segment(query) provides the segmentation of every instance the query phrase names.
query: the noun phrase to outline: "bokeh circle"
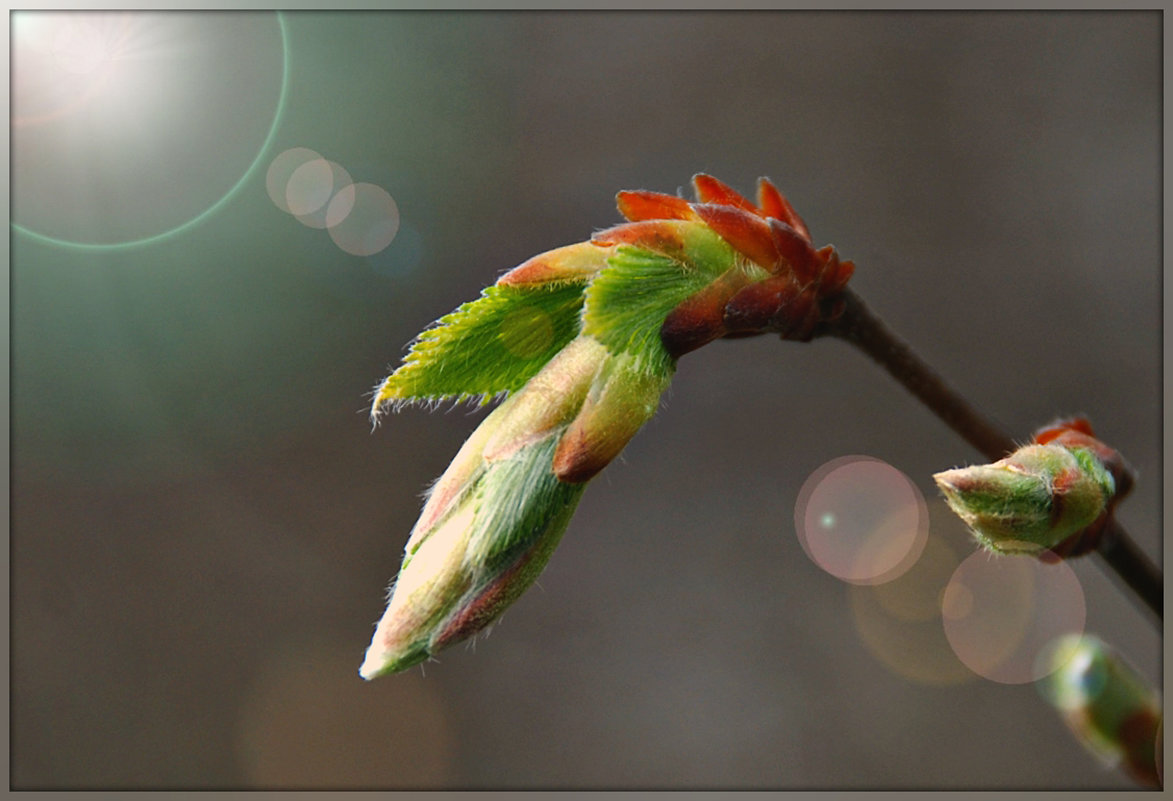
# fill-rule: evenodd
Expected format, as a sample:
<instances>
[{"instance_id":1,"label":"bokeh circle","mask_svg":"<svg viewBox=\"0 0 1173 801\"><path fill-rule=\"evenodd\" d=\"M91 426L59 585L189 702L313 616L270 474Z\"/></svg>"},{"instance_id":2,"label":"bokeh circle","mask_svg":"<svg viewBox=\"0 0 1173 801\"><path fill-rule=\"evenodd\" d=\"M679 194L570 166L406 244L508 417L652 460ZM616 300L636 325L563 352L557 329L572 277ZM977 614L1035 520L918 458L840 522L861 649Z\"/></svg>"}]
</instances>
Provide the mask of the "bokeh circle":
<instances>
[{"instance_id":1,"label":"bokeh circle","mask_svg":"<svg viewBox=\"0 0 1173 801\"><path fill-rule=\"evenodd\" d=\"M397 235L400 224L400 216L397 204L385 189L371 183L362 182L351 184L338 191L330 202L326 212L326 224L332 239L343 251L358 256L371 256L385 249Z\"/></svg>"},{"instance_id":2,"label":"bokeh circle","mask_svg":"<svg viewBox=\"0 0 1173 801\"><path fill-rule=\"evenodd\" d=\"M928 536L928 510L921 491L902 472L881 460L865 456L854 455L834 459L814 471L800 489L794 515L796 532L804 551L823 570L845 581L856 584L877 584L893 580L909 569L921 554Z\"/></svg>"},{"instance_id":3,"label":"bokeh circle","mask_svg":"<svg viewBox=\"0 0 1173 801\"><path fill-rule=\"evenodd\" d=\"M336 162L324 159L318 159L303 164L292 173L286 187L286 203L292 215L306 226L317 229L328 228L329 210L333 198L350 186L353 182L348 172Z\"/></svg>"},{"instance_id":4,"label":"bokeh circle","mask_svg":"<svg viewBox=\"0 0 1173 801\"><path fill-rule=\"evenodd\" d=\"M1080 582L1066 562L1048 554L1041 558L1022 556L999 556L977 550L959 565L942 595L942 615L946 636L959 659L974 672L993 681L1009 684L1030 683L1047 675L1056 668L1055 648L1069 636L1082 634L1086 620L1086 603Z\"/></svg>"},{"instance_id":5,"label":"bokeh circle","mask_svg":"<svg viewBox=\"0 0 1173 801\"><path fill-rule=\"evenodd\" d=\"M875 658L888 670L913 682L930 686L953 686L973 680L976 676L957 659L944 635L941 623L940 594L960 560L949 545L938 536L930 535L919 559L904 575L888 583L869 585L848 585L854 623L862 641Z\"/></svg>"}]
</instances>

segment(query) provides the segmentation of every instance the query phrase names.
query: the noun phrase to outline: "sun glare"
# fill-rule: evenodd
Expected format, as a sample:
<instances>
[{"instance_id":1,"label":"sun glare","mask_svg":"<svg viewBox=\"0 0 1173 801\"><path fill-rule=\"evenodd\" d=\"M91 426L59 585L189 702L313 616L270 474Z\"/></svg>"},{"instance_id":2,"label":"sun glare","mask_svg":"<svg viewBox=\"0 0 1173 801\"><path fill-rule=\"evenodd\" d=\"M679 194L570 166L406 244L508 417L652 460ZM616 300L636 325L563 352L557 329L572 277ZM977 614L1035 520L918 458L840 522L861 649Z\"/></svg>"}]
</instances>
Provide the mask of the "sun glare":
<instances>
[{"instance_id":1,"label":"sun glare","mask_svg":"<svg viewBox=\"0 0 1173 801\"><path fill-rule=\"evenodd\" d=\"M159 12L22 11L13 13L11 104L12 217L16 231L60 245L105 248L141 244L188 228L224 204L256 168L272 140L284 101L287 56L283 21L274 12Z\"/></svg>"}]
</instances>

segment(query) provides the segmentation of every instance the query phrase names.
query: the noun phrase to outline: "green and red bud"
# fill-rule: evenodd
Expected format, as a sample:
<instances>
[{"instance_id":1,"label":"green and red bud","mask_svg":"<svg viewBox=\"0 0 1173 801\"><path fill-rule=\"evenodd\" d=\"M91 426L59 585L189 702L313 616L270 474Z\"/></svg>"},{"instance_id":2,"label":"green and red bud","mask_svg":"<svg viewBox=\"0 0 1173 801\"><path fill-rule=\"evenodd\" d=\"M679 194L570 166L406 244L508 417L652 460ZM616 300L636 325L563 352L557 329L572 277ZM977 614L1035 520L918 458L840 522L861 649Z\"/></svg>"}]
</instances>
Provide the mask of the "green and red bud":
<instances>
[{"instance_id":1,"label":"green and red bud","mask_svg":"<svg viewBox=\"0 0 1173 801\"><path fill-rule=\"evenodd\" d=\"M831 319L853 268L829 247L814 250L806 225L769 180L759 181L757 206L710 175L693 177L698 202L647 191L620 192L616 203L628 222L598 232L588 241L546 251L507 272L477 298L439 320L416 339L402 365L376 388L371 415L415 401L507 399L479 425L432 489L409 538L400 571L359 673L366 678L402 670L487 626L537 578L566 527L586 483L615 458L654 413L680 356L716 338L772 333L795 339L807 339L818 322Z\"/></svg>"},{"instance_id":2,"label":"green and red bud","mask_svg":"<svg viewBox=\"0 0 1173 801\"><path fill-rule=\"evenodd\" d=\"M1042 443L1033 442L997 462L943 471L933 476L950 508L967 523L982 547L1003 554L1037 555L1048 549L1064 556L1082 554L1092 547L1092 535L1098 535L1119 496L1116 473L1099 458L1107 449L1096 439L1100 449L1090 449L1088 440L1047 435Z\"/></svg>"},{"instance_id":3,"label":"green and red bud","mask_svg":"<svg viewBox=\"0 0 1173 801\"><path fill-rule=\"evenodd\" d=\"M1132 471L1119 452L1097 439L1088 420L1082 417L1059 419L1036 431L1032 440L1036 444L1057 444L1068 448L1088 450L1111 473L1115 482L1115 494L1112 502L1119 501L1128 494L1134 482L1134 477Z\"/></svg>"},{"instance_id":4,"label":"green and red bud","mask_svg":"<svg viewBox=\"0 0 1173 801\"><path fill-rule=\"evenodd\" d=\"M599 372L608 361L608 353L602 345L591 338L580 336L570 343L515 395L505 402L510 406L509 412L495 428L485 446L484 461L491 463L509 458L521 448L546 438L553 432L563 430L580 411L587 394Z\"/></svg>"},{"instance_id":5,"label":"green and red bud","mask_svg":"<svg viewBox=\"0 0 1173 801\"><path fill-rule=\"evenodd\" d=\"M1026 445L1007 457L994 463L944 471L933 476L948 504L971 528L976 539L987 549L1006 554L1037 554L1055 547L1064 540L1095 522L1104 511L1114 492L1114 482L1110 473L1086 452L1050 445Z\"/></svg>"},{"instance_id":6,"label":"green and red bud","mask_svg":"<svg viewBox=\"0 0 1173 801\"><path fill-rule=\"evenodd\" d=\"M399 575L359 673L366 679L412 667L448 645L475 634L494 620L536 580L564 531L587 481L610 462L653 414L670 376L654 376L640 370L630 354L613 355L593 337L579 336L547 363L521 390L508 398L479 425L433 488L408 541Z\"/></svg>"},{"instance_id":7,"label":"green and red bud","mask_svg":"<svg viewBox=\"0 0 1173 801\"><path fill-rule=\"evenodd\" d=\"M814 250L807 226L773 184L764 178L759 180L757 206L723 182L700 173L693 180L698 202L692 204L679 197L644 191L619 192L616 204L629 222L597 233L592 241L600 245L624 244L644 248L687 264L723 264L719 280L670 312L660 332L666 348L675 358L718 338L770 333L797 340L808 340L818 322L835 318L843 306L823 299L833 299L844 289L855 268L851 261L841 261L831 246ZM714 234L731 246L737 257L734 263L723 262L725 254L698 248L697 242ZM757 275L747 266L759 268Z\"/></svg>"},{"instance_id":8,"label":"green and red bud","mask_svg":"<svg viewBox=\"0 0 1173 801\"><path fill-rule=\"evenodd\" d=\"M453 508L490 464L509 458L523 447L537 442L566 425L580 408L593 379L606 357L605 349L595 341L580 336L570 343L518 392L506 400L485 419L462 446L444 473L433 485L405 549L408 561L421 541Z\"/></svg>"},{"instance_id":9,"label":"green and red bud","mask_svg":"<svg viewBox=\"0 0 1173 801\"><path fill-rule=\"evenodd\" d=\"M1118 653L1097 638L1087 635L1068 635L1054 649L1052 666L1056 670L1046 679L1045 695L1062 713L1071 731L1092 752L1111 765L1119 765L1143 786L1160 787L1160 755L1157 744L1162 714L1159 696Z\"/></svg>"}]
</instances>

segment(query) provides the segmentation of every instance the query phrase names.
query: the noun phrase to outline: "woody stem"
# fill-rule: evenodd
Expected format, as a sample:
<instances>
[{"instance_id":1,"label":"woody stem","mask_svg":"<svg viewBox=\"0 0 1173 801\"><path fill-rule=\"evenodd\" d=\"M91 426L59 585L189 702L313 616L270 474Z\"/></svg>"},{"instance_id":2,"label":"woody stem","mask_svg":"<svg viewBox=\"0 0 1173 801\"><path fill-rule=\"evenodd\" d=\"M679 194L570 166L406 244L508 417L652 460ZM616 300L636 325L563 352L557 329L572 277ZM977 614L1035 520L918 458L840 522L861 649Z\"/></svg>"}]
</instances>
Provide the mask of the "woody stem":
<instances>
[{"instance_id":1,"label":"woody stem","mask_svg":"<svg viewBox=\"0 0 1173 801\"><path fill-rule=\"evenodd\" d=\"M842 315L833 322L823 324L814 335L834 336L849 342L864 351L945 423L991 461L1000 459L1017 448L1014 440L943 381L941 377L915 353L909 345L888 328L852 290L846 288L841 295L845 305ZM1156 566L1140 549L1117 521L1111 518L1096 551L1117 576L1158 618L1162 619L1163 579Z\"/></svg>"}]
</instances>

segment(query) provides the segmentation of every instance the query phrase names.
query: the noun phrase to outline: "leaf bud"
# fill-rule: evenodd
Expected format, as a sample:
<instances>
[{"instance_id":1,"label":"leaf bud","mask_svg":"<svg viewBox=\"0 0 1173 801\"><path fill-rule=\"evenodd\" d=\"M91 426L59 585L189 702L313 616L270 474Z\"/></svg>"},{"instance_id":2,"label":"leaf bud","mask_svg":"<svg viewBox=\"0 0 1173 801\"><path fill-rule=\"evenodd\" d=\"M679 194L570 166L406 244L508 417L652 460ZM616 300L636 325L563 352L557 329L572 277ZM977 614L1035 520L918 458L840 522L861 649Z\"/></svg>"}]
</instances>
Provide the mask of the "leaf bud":
<instances>
[{"instance_id":1,"label":"leaf bud","mask_svg":"<svg viewBox=\"0 0 1173 801\"><path fill-rule=\"evenodd\" d=\"M1113 476L1089 451L1052 444L1044 445L1030 444L992 464L953 469L936 474L934 478L951 509L965 521L978 541L987 549L1006 554L1037 554L1054 547L1067 538L1094 523L1105 510L1115 491Z\"/></svg>"}]
</instances>

